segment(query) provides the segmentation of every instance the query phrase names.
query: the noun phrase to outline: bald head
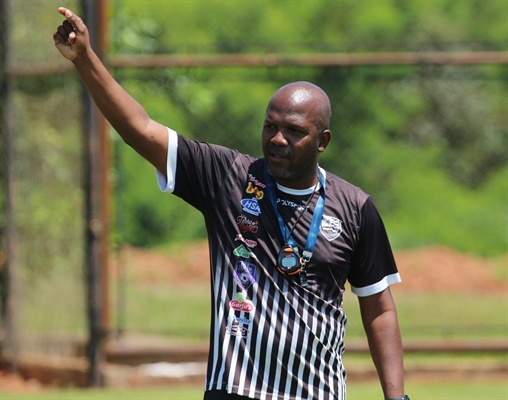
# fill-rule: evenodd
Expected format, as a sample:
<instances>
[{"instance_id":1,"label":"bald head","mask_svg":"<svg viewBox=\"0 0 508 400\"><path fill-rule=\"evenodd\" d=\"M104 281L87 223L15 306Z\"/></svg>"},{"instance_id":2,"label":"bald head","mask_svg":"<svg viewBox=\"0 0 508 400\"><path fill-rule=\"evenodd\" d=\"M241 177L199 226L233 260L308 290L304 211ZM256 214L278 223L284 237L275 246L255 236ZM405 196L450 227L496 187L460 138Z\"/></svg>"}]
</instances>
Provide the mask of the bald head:
<instances>
[{"instance_id":1,"label":"bald head","mask_svg":"<svg viewBox=\"0 0 508 400\"><path fill-rule=\"evenodd\" d=\"M330 101L326 93L318 86L309 82L300 81L287 84L276 91L269 103L268 107L273 107L276 103L278 107L284 107L296 109L304 108L308 110L313 117L314 123L319 130L329 129L329 125L331 117L331 106Z\"/></svg>"},{"instance_id":2,"label":"bald head","mask_svg":"<svg viewBox=\"0 0 508 400\"><path fill-rule=\"evenodd\" d=\"M295 82L284 86L275 92L268 104L263 128L262 145L268 171L273 178L281 185L297 189L308 188L316 184L317 180L317 166L319 154L324 151L330 140L331 136L329 125L331 114L330 102L325 92L317 86L308 82Z\"/></svg>"}]
</instances>

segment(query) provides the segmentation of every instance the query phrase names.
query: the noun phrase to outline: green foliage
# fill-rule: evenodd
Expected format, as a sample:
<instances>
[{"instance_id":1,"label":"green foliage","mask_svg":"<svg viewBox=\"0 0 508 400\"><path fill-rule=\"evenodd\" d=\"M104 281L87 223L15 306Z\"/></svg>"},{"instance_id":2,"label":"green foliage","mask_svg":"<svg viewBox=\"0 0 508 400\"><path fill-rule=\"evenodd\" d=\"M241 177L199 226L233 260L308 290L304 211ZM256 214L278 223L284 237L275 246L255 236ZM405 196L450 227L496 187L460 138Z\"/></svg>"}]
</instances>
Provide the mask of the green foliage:
<instances>
[{"instance_id":1,"label":"green foliage","mask_svg":"<svg viewBox=\"0 0 508 400\"><path fill-rule=\"evenodd\" d=\"M79 119L80 103L69 101L70 93L79 93L79 86L75 79L59 79L65 85L66 90L54 90L50 83L53 79L39 80L34 78L18 79L19 88L14 97L14 113L19 116L13 123L15 142L11 156L14 162L12 167L16 182L13 198L19 237L22 239L20 245L20 262L28 276L34 279L38 276L49 273L48 264L55 265L72 262L78 267L82 251L82 218L83 204L81 186L81 166L78 162L70 164L69 160L79 160L81 155L80 125L74 122ZM65 105L65 112L60 112ZM45 260L42 266L40 260Z\"/></svg>"},{"instance_id":2,"label":"green foliage","mask_svg":"<svg viewBox=\"0 0 508 400\"><path fill-rule=\"evenodd\" d=\"M172 53L205 52L280 52L394 50L463 49L480 46L486 43L494 49L506 49L508 30L506 23L507 14L506 5L500 0L469 0L466 4L452 0L429 2L395 0L354 2L350 1L301 1L297 2L273 0L265 1L237 1L136 2L117 0L111 3L111 15L113 20L128 21L117 26L130 26L129 30L142 31L139 26L150 26L149 32L156 31L160 37L159 50ZM114 43L121 34L114 30L111 39ZM115 50L124 51L119 46ZM154 21L158 27L154 29Z\"/></svg>"},{"instance_id":3,"label":"green foliage","mask_svg":"<svg viewBox=\"0 0 508 400\"><path fill-rule=\"evenodd\" d=\"M321 159L322 166L363 188L373 196L386 219L395 248L440 243L480 254L494 254L506 251L507 235L506 185L508 154L506 79L508 69L504 66L467 67L449 66L397 66L344 68L330 67L279 67L269 68L212 68L116 71L116 77L147 109L153 118L191 138L225 145L253 155L261 155L259 136L266 103L277 88L290 81L307 80L317 83L329 94L333 105L332 141ZM173 3L115 1L112 6L112 49L120 53L306 52L325 51L399 51L508 49L508 12L499 1L468 1L466 5L452 1L430 2L376 1L354 2L218 1ZM204 228L199 215L172 197L158 195L152 171L142 177L134 176L150 169L121 146L116 150L124 166L119 174L123 176L121 217L125 222L124 239L136 245L153 245L166 241L193 239L204 236Z\"/></svg>"},{"instance_id":4,"label":"green foliage","mask_svg":"<svg viewBox=\"0 0 508 400\"><path fill-rule=\"evenodd\" d=\"M121 143L121 158L118 165L118 169L116 178L117 186L115 207L117 238L120 242L126 242L138 246L151 246L174 240L194 240L206 237L206 232L202 226L201 214L187 205L180 199L175 196L161 193L157 186L155 169L131 149Z\"/></svg>"},{"instance_id":5,"label":"green foliage","mask_svg":"<svg viewBox=\"0 0 508 400\"><path fill-rule=\"evenodd\" d=\"M491 255L505 252L508 241L508 209L508 166L501 169L483 184L483 190L472 190L450 180L443 171L436 166L437 151L420 152L414 149L400 150L397 164L404 167L395 170L390 192L393 203L390 211L385 212L385 221L393 243L396 248L436 244L446 245L466 252L484 255Z\"/></svg>"},{"instance_id":6,"label":"green foliage","mask_svg":"<svg viewBox=\"0 0 508 400\"><path fill-rule=\"evenodd\" d=\"M56 27L65 19L56 10L61 6L68 7L79 13L79 0L51 0L27 2L11 0L7 2L8 6L10 32L9 33L9 65L14 67L21 66L36 66L43 63L53 62L64 64L64 60L56 57L53 46L52 35L56 30Z\"/></svg>"}]
</instances>

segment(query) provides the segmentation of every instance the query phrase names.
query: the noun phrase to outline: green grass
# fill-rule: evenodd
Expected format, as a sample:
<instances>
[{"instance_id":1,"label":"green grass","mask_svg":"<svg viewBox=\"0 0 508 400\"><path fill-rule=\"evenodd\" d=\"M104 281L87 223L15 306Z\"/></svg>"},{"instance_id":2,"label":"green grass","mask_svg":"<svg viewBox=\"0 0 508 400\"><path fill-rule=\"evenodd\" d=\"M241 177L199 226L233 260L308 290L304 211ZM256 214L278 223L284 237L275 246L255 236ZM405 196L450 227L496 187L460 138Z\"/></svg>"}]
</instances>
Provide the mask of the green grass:
<instances>
[{"instance_id":1,"label":"green grass","mask_svg":"<svg viewBox=\"0 0 508 400\"><path fill-rule=\"evenodd\" d=\"M508 298L506 293L477 294L471 293L460 294L452 293L398 293L395 287L393 291L397 309L402 335L404 340L449 340L453 339L468 340L474 340L505 339L508 333ZM361 321L357 298L350 292L346 292L344 306L348 319L346 339L356 339L365 337Z\"/></svg>"},{"instance_id":2,"label":"green grass","mask_svg":"<svg viewBox=\"0 0 508 400\"><path fill-rule=\"evenodd\" d=\"M508 379L504 381L490 382L476 382L472 381L464 382L406 382L406 392L412 399L425 400L449 400L453 399L472 400L478 400L482 399L489 400L504 400L508 399ZM370 382L368 383L358 383L348 385L348 400L373 400L383 398L378 382Z\"/></svg>"},{"instance_id":3,"label":"green grass","mask_svg":"<svg viewBox=\"0 0 508 400\"><path fill-rule=\"evenodd\" d=\"M35 393L17 394L9 394L0 392L0 399L5 400L200 400L203 396L202 388L182 386L180 387L165 387L145 389L139 388L119 389L86 390L80 389L54 390ZM504 381L428 382L412 381L406 382L406 391L412 399L425 400L450 400L454 399L469 400L508 400L508 378ZM378 382L353 382L348 384L348 400L378 400L382 398L382 393Z\"/></svg>"},{"instance_id":4,"label":"green grass","mask_svg":"<svg viewBox=\"0 0 508 400\"><path fill-rule=\"evenodd\" d=\"M191 341L207 340L209 334L210 312L210 297L208 284L179 286L165 284L144 286L132 284L128 288L126 324L127 331L133 331L150 332L170 336L176 339L181 339Z\"/></svg>"},{"instance_id":5,"label":"green grass","mask_svg":"<svg viewBox=\"0 0 508 400\"><path fill-rule=\"evenodd\" d=\"M98 400L173 400L202 399L204 390L200 387L183 386L177 387L139 388L117 389L71 389L53 390L36 393L18 394L10 394L0 393L0 400Z\"/></svg>"},{"instance_id":6,"label":"green grass","mask_svg":"<svg viewBox=\"0 0 508 400\"><path fill-rule=\"evenodd\" d=\"M449 293L416 293L398 292L396 287L393 292L397 307L402 334L405 340L448 340L452 339L469 340L497 340L506 338L508 331L508 297L502 293L481 294L467 293L463 294ZM166 335L176 339L192 341L207 340L210 314L209 284L197 284L190 286L177 286L164 282L154 285L140 285L134 280L128 287L125 330ZM365 338L361 320L357 298L348 289L344 299L344 308L348 316L347 339L353 340Z\"/></svg>"},{"instance_id":7,"label":"green grass","mask_svg":"<svg viewBox=\"0 0 508 400\"><path fill-rule=\"evenodd\" d=\"M400 324L404 340L448 340L452 339L471 340L497 340L506 338L508 331L508 298L506 293L417 293L399 292L396 285L392 291L397 305ZM210 299L208 283L180 285L164 281L142 285L137 277L129 277L126 290L124 314L119 315L117 306L112 305L112 329L116 328L119 318L123 323L122 329L129 332L151 333L188 341L206 341L208 337L210 314ZM66 284L63 275L58 275L39 285L45 291L43 296L26 296L23 301L21 317L23 331L33 333L52 333L85 334L85 312L82 293L75 279ZM347 340L363 339L365 336L362 325L356 296L347 289L344 300L344 308L348 317ZM73 290L81 295L69 295ZM59 301L64 296L68 301Z\"/></svg>"},{"instance_id":8,"label":"green grass","mask_svg":"<svg viewBox=\"0 0 508 400\"><path fill-rule=\"evenodd\" d=\"M404 340L422 340L469 339L474 340L505 339L508 332L508 297L503 293L483 294L473 294L398 293L394 292L402 332ZM180 340L197 341L208 339L210 315L210 300L208 284L185 286L179 286L163 283L155 285L142 285L132 282L127 289L125 314L121 317L126 331L160 334ZM46 285L52 288L53 292L35 299L25 299L26 305L22 310L23 329L33 333L63 332L85 334L85 313L76 312L80 307L69 301L64 302L56 301L55 297L61 297L64 286ZM344 307L348 316L347 339L357 339L365 337L359 312L358 302L355 296L348 290L345 296ZM116 328L118 316L117 309L112 307L112 326Z\"/></svg>"}]
</instances>

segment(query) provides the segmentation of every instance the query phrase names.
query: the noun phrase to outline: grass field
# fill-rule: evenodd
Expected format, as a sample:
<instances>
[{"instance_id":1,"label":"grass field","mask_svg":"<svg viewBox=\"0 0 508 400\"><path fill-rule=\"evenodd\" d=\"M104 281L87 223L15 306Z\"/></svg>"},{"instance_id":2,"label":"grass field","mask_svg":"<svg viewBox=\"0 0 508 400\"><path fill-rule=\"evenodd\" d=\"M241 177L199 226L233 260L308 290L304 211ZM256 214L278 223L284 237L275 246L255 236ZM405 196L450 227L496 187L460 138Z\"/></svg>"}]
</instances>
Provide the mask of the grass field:
<instances>
[{"instance_id":1,"label":"grass field","mask_svg":"<svg viewBox=\"0 0 508 400\"><path fill-rule=\"evenodd\" d=\"M508 302L506 293L397 293L395 286L394 291L403 338L407 340L475 339L484 340L505 338L508 331ZM114 329L119 318L124 322L122 329L128 332L140 332L165 335L179 340L200 341L208 339L210 303L209 287L207 283L180 286L165 282L157 284L143 285L135 281L130 283L127 288L125 315L119 315L116 309L112 309L112 324ZM55 293L54 288L66 286L47 283L47 295L38 296L23 308L21 319L22 328L27 332L53 332L84 333L86 323L78 305L71 302L60 302L55 297L67 297L59 290ZM349 290L345 294L344 307L348 316L347 339L354 339L364 337L357 299ZM184 304L186 312L181 311Z\"/></svg>"},{"instance_id":2,"label":"grass field","mask_svg":"<svg viewBox=\"0 0 508 400\"><path fill-rule=\"evenodd\" d=\"M5 400L198 400L202 399L203 393L201 388L183 386L181 387L164 387L145 389L115 389L93 390L57 390L32 393L16 394L0 393L0 399ZM436 382L407 382L406 390L413 400L451 400L455 399L468 400L508 400L508 378L504 381L473 381L452 383ZM378 382L365 382L363 383L352 383L348 385L348 400L376 400L383 399Z\"/></svg>"},{"instance_id":3,"label":"grass field","mask_svg":"<svg viewBox=\"0 0 508 400\"><path fill-rule=\"evenodd\" d=\"M506 294L498 293L477 295L450 293L416 293L394 293L403 337L407 340L476 339L504 339L508 330L508 308ZM127 320L127 331L141 331L165 334L188 340L204 340L208 339L209 319L209 286L177 287L150 286L146 287L133 285L130 289L131 296L129 302ZM347 339L355 339L365 337L361 321L357 298L348 291L345 297L344 307L348 316ZM192 318L181 310L182 304L186 304L186 309L192 310ZM152 310L148 314L145 310Z\"/></svg>"}]
</instances>

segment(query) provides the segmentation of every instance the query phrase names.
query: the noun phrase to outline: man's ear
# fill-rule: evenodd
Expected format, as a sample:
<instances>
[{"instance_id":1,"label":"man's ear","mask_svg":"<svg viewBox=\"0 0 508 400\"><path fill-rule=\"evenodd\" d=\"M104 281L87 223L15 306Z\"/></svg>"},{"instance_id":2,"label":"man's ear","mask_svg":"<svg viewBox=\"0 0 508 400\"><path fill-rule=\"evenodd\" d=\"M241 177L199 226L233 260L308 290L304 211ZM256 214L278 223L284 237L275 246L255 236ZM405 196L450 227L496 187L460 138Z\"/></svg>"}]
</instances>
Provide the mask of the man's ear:
<instances>
[{"instance_id":1,"label":"man's ear","mask_svg":"<svg viewBox=\"0 0 508 400\"><path fill-rule=\"evenodd\" d=\"M327 129L322 132L320 136L318 151L321 152L323 152L327 146L330 141L331 137L331 131Z\"/></svg>"}]
</instances>

